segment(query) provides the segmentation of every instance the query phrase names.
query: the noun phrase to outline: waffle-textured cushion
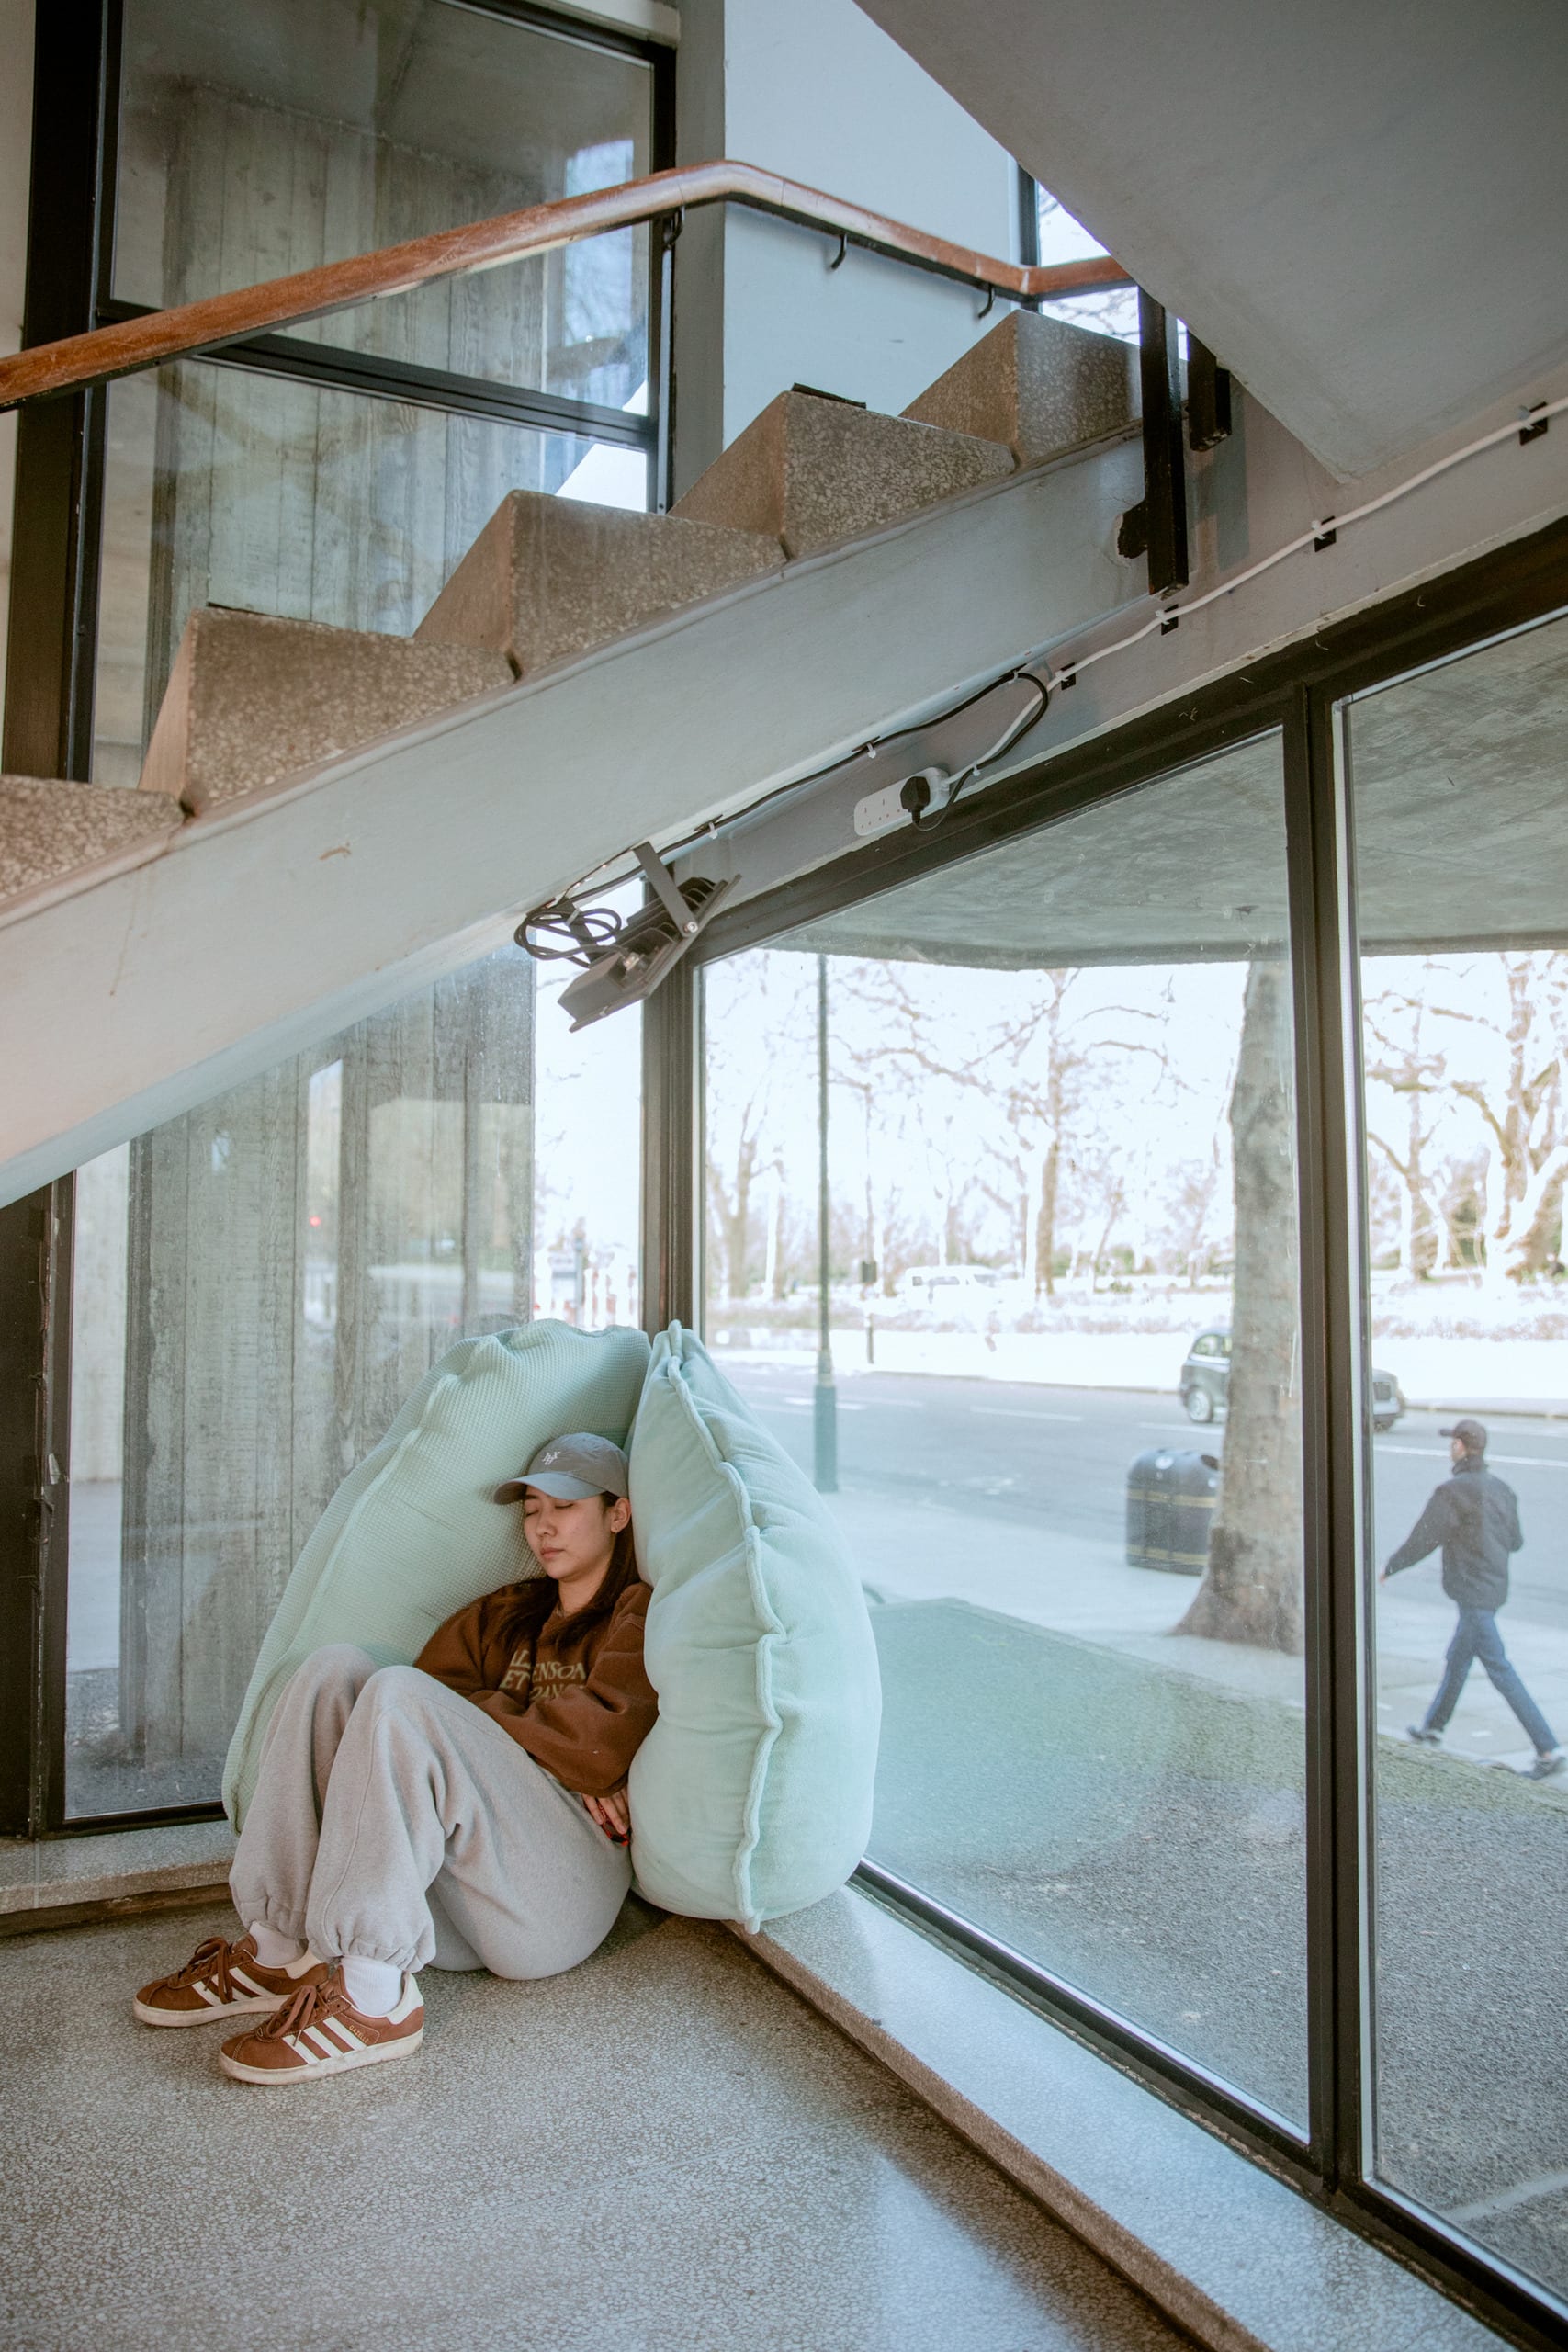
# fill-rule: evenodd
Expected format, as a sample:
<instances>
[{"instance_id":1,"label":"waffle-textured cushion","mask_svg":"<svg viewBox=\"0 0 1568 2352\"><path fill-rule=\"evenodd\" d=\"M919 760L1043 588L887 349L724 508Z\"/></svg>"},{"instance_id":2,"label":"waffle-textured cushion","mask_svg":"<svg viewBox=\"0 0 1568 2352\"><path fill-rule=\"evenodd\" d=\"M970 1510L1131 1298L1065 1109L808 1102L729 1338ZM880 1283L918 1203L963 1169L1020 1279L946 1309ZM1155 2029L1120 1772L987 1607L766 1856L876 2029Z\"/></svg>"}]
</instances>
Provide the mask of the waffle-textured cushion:
<instances>
[{"instance_id":1,"label":"waffle-textured cushion","mask_svg":"<svg viewBox=\"0 0 1568 2352\"><path fill-rule=\"evenodd\" d=\"M652 1587L644 1656L660 1703L659 1719L634 1760L630 1781L634 1868L639 1887L657 1905L685 1915L740 1919L750 1927L818 1901L842 1883L861 1860L869 1831L880 1715L878 1668L865 1602L842 1536L813 1487L757 1420L694 1337L676 1323L657 1340L628 1449L633 1523L641 1571Z\"/></svg>"},{"instance_id":2,"label":"waffle-textured cushion","mask_svg":"<svg viewBox=\"0 0 1568 2352\"><path fill-rule=\"evenodd\" d=\"M516 1509L497 1505L492 1492L555 1434L588 1430L624 1443L650 1355L646 1336L629 1328L588 1334L558 1322L544 1321L459 1342L448 1351L405 1402L382 1441L339 1487L296 1563L258 1656L229 1751L223 1781L223 1804L238 1827L254 1788L262 1743L278 1691L307 1656L324 1645L351 1641L386 1663L410 1663L436 1627L457 1610L528 1572Z\"/></svg>"}]
</instances>

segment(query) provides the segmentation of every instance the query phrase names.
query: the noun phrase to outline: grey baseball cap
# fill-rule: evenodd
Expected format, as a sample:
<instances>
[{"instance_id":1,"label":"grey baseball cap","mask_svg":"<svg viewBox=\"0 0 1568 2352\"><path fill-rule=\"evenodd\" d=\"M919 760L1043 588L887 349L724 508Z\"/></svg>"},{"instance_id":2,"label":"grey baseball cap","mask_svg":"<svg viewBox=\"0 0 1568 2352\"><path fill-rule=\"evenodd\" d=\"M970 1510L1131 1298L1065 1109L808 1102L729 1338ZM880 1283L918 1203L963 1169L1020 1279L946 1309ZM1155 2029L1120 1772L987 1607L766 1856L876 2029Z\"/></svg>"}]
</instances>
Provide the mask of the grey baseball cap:
<instances>
[{"instance_id":1,"label":"grey baseball cap","mask_svg":"<svg viewBox=\"0 0 1568 2352\"><path fill-rule=\"evenodd\" d=\"M1461 1419L1449 1428L1440 1429L1438 1433L1442 1436L1460 1440L1467 1451L1472 1453L1484 1453L1488 1441L1488 1433L1484 1425L1473 1418L1465 1417Z\"/></svg>"},{"instance_id":2,"label":"grey baseball cap","mask_svg":"<svg viewBox=\"0 0 1568 2352\"><path fill-rule=\"evenodd\" d=\"M519 1500L527 1487L566 1502L606 1493L624 1498L628 1494L628 1472L626 1453L611 1441L586 1431L555 1437L537 1452L522 1474L496 1488L494 1499L504 1504Z\"/></svg>"}]
</instances>

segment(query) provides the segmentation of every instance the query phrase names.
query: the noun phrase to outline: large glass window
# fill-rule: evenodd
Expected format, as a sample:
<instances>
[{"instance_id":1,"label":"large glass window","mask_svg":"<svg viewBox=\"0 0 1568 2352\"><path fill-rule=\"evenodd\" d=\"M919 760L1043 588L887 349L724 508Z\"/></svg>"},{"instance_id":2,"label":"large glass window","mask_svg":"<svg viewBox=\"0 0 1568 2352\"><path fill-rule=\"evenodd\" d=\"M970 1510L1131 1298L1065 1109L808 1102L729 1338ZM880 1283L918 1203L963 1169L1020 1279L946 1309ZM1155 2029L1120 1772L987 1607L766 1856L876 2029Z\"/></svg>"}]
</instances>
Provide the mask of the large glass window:
<instances>
[{"instance_id":1,"label":"large glass window","mask_svg":"<svg viewBox=\"0 0 1568 2352\"><path fill-rule=\"evenodd\" d=\"M66 1806L73 1818L215 1801L228 1740L257 1649L298 1553L338 1483L376 1443L423 1374L457 1339L548 1316L588 1329L638 1321L639 1021L626 1015L573 1036L545 983L536 1049L534 964L509 947L76 1170L72 1330Z\"/></svg>"},{"instance_id":2,"label":"large glass window","mask_svg":"<svg viewBox=\"0 0 1568 2352\"><path fill-rule=\"evenodd\" d=\"M260 0L234 11L187 0L127 0L114 280L118 299L157 307L184 303L444 229L645 175L651 168L652 74L649 62L560 29L544 29L465 0ZM636 229L511 266L440 283L290 330L306 339L615 407L627 406L647 380L647 229Z\"/></svg>"},{"instance_id":3,"label":"large glass window","mask_svg":"<svg viewBox=\"0 0 1568 2352\"><path fill-rule=\"evenodd\" d=\"M533 966L510 948L76 1172L65 1779L71 1817L209 1803L256 1648L303 1539L342 1476L375 1442L428 1366L457 1337L549 1313L583 1325L637 1320L638 1023L571 1038L553 1002L536 1085ZM411 634L506 493L518 489L636 508L647 501L647 426L629 443L559 402L647 412L647 244L639 231L298 328L300 372L192 360L115 383L107 393L92 775L133 786L187 616L215 604L359 629ZM176 0L126 0L115 210L116 301L175 304L467 220L638 175L650 168L651 69L646 55L457 0L282 0L227 12ZM351 355L399 363L366 390ZM452 376L491 379L483 400Z\"/></svg>"},{"instance_id":4,"label":"large glass window","mask_svg":"<svg viewBox=\"0 0 1568 2352\"><path fill-rule=\"evenodd\" d=\"M1373 1566L1394 1573L1376 1588L1376 2170L1561 2293L1568 2289L1568 1981L1561 1919L1568 1872L1568 1779L1557 1746L1568 1731L1568 1294L1563 1260L1563 1191L1568 1157L1568 862L1561 816L1568 783L1568 620L1558 619L1355 701L1343 716L1354 808L1360 953L1372 1423L1367 1512Z\"/></svg>"},{"instance_id":5,"label":"large glass window","mask_svg":"<svg viewBox=\"0 0 1568 2352\"><path fill-rule=\"evenodd\" d=\"M256 1651L299 1549L339 1481L381 1436L409 1391L457 1338L528 1320L534 1294L532 966L507 949L78 1170L73 1315L66 1790L73 1816L202 1803L217 1798L225 1748Z\"/></svg>"},{"instance_id":6,"label":"large glass window","mask_svg":"<svg viewBox=\"0 0 1568 2352\"><path fill-rule=\"evenodd\" d=\"M1154 2034L1299 2129L1306 2120L1301 1420L1292 978L1279 740L1270 736L878 897L705 972L706 1320L709 1343L784 1444L826 1483L833 1469L818 1429L837 1430L836 1509L872 1597L886 1701L871 1858ZM817 1354L825 1306L831 1365ZM824 1227L831 1279L818 1283Z\"/></svg>"}]
</instances>

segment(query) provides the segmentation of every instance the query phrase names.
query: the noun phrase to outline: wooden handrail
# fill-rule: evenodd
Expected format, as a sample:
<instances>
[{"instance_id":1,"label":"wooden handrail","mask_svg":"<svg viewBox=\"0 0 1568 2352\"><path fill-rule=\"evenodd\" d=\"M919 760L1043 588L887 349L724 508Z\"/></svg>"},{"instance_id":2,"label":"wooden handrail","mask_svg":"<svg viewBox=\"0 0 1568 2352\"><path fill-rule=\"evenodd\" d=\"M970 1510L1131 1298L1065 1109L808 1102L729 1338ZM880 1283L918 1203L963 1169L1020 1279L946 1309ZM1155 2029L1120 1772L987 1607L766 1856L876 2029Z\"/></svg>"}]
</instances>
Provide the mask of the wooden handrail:
<instances>
[{"instance_id":1,"label":"wooden handrail","mask_svg":"<svg viewBox=\"0 0 1568 2352\"><path fill-rule=\"evenodd\" d=\"M828 232L853 244L997 294L1025 301L1107 289L1132 282L1118 264L1100 258L1045 266L1013 264L949 243L861 207L742 163L720 161L664 171L604 190L557 200L423 237L31 348L0 361L0 409L145 369L446 277L483 270L599 234L729 200Z\"/></svg>"}]
</instances>

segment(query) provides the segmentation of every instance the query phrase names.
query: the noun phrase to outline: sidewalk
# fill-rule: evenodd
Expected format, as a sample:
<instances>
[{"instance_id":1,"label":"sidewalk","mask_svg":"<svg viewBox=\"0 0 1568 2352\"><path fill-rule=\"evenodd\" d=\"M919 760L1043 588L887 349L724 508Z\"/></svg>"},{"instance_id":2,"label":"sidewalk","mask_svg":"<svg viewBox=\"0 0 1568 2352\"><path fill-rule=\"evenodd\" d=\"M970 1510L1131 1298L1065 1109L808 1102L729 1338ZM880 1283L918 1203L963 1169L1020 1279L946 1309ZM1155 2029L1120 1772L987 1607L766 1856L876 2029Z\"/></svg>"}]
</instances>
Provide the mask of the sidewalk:
<instances>
[{"instance_id":1,"label":"sidewalk","mask_svg":"<svg viewBox=\"0 0 1568 2352\"><path fill-rule=\"evenodd\" d=\"M1269 1700L1304 1713L1303 1661L1275 1652L1174 1634L1200 1580L1128 1567L1120 1544L1057 1535L1017 1523L989 1528L983 1552L971 1549L973 1522L939 1503L890 1500L852 1488L828 1498L866 1586L883 1602L960 1600L1145 1661L1249 1699ZM1378 1589L1378 1730L1403 1744L1404 1726L1419 1719L1439 1679L1455 1613L1441 1593ZM1487 1766L1529 1764L1532 1752L1516 1720L1478 1666L1473 1668L1440 1755L1423 1753L1436 1769L1451 1769L1456 1758ZM1507 1611L1501 1620L1510 1654L1548 1720L1568 1740L1568 1634ZM1567 1774L1556 1781L1523 1784L1543 1803L1568 1813Z\"/></svg>"}]
</instances>

